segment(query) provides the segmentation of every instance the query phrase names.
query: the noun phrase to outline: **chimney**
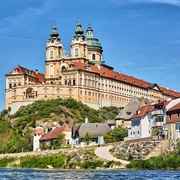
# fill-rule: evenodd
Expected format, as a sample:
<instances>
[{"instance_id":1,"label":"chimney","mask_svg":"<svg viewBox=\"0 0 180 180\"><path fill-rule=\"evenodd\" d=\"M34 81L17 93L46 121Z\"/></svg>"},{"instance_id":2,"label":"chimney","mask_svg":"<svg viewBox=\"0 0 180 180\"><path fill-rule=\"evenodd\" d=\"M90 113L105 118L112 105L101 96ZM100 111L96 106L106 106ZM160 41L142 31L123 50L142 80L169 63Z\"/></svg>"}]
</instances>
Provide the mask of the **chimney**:
<instances>
[{"instance_id":1,"label":"chimney","mask_svg":"<svg viewBox=\"0 0 180 180\"><path fill-rule=\"evenodd\" d=\"M85 123L88 123L88 118L86 116L85 121Z\"/></svg>"},{"instance_id":2,"label":"chimney","mask_svg":"<svg viewBox=\"0 0 180 180\"><path fill-rule=\"evenodd\" d=\"M37 70L36 68L35 73L38 74L38 69Z\"/></svg>"}]
</instances>

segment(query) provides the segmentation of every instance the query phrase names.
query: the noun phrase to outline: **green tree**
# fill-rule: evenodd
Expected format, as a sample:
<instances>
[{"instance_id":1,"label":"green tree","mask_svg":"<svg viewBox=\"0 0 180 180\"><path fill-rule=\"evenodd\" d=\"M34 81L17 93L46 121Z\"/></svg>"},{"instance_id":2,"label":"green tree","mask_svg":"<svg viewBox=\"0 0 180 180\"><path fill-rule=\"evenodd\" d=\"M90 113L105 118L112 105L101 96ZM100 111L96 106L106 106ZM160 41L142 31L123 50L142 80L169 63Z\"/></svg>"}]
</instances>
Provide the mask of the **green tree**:
<instances>
[{"instance_id":1,"label":"green tree","mask_svg":"<svg viewBox=\"0 0 180 180\"><path fill-rule=\"evenodd\" d=\"M58 136L58 138L51 141L51 146L52 148L57 149L61 147L62 145L63 143L64 145L65 135L66 134L62 133Z\"/></svg>"},{"instance_id":2,"label":"green tree","mask_svg":"<svg viewBox=\"0 0 180 180\"><path fill-rule=\"evenodd\" d=\"M85 142L87 146L89 145L93 138L91 133L87 132L86 133L86 134L84 138L83 137L83 142Z\"/></svg>"},{"instance_id":3,"label":"green tree","mask_svg":"<svg viewBox=\"0 0 180 180\"><path fill-rule=\"evenodd\" d=\"M121 125L117 127L110 132L110 136L112 137L112 141L114 142L123 140L125 136L126 138L128 135L128 129L127 128L123 128Z\"/></svg>"},{"instance_id":4,"label":"green tree","mask_svg":"<svg viewBox=\"0 0 180 180\"><path fill-rule=\"evenodd\" d=\"M111 143L112 142L112 138L110 134L104 134L101 136L103 136L105 143Z\"/></svg>"}]
</instances>

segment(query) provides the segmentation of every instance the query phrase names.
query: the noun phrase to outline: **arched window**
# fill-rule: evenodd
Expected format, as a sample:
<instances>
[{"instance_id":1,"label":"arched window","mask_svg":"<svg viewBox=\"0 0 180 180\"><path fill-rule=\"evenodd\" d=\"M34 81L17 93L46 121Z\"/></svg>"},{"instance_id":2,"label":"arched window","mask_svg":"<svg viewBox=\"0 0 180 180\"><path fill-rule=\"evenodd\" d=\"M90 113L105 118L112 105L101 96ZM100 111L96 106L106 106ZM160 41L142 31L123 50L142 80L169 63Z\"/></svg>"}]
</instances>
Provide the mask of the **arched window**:
<instances>
[{"instance_id":1,"label":"arched window","mask_svg":"<svg viewBox=\"0 0 180 180\"><path fill-rule=\"evenodd\" d=\"M86 57L86 49L84 49L84 57Z\"/></svg>"},{"instance_id":2,"label":"arched window","mask_svg":"<svg viewBox=\"0 0 180 180\"><path fill-rule=\"evenodd\" d=\"M96 60L96 58L95 54L92 54L92 60Z\"/></svg>"},{"instance_id":3,"label":"arched window","mask_svg":"<svg viewBox=\"0 0 180 180\"><path fill-rule=\"evenodd\" d=\"M62 66L62 71L66 69L66 67L64 66Z\"/></svg>"},{"instance_id":4,"label":"arched window","mask_svg":"<svg viewBox=\"0 0 180 180\"><path fill-rule=\"evenodd\" d=\"M92 80L88 79L88 84L89 88L91 85L91 81Z\"/></svg>"},{"instance_id":5,"label":"arched window","mask_svg":"<svg viewBox=\"0 0 180 180\"><path fill-rule=\"evenodd\" d=\"M75 50L75 56L78 56L79 55L79 51L77 47Z\"/></svg>"},{"instance_id":6,"label":"arched window","mask_svg":"<svg viewBox=\"0 0 180 180\"><path fill-rule=\"evenodd\" d=\"M50 76L53 76L54 74L54 65L52 64L48 65L50 66Z\"/></svg>"},{"instance_id":7,"label":"arched window","mask_svg":"<svg viewBox=\"0 0 180 180\"><path fill-rule=\"evenodd\" d=\"M50 59L54 58L54 51L50 51Z\"/></svg>"},{"instance_id":8,"label":"arched window","mask_svg":"<svg viewBox=\"0 0 180 180\"><path fill-rule=\"evenodd\" d=\"M33 88L28 88L26 91L26 99L33 98L34 98L34 92Z\"/></svg>"}]
</instances>

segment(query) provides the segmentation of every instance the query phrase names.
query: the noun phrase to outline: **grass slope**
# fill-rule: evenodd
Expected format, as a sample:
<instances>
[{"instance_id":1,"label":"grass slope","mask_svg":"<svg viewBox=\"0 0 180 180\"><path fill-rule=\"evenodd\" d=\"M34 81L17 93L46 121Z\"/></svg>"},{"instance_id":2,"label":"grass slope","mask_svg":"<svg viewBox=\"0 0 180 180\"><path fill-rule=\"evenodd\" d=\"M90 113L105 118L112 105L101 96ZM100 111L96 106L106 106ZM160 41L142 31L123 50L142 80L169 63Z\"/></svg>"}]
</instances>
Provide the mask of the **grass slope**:
<instances>
[{"instance_id":1,"label":"grass slope","mask_svg":"<svg viewBox=\"0 0 180 180\"><path fill-rule=\"evenodd\" d=\"M119 113L120 109L116 107L104 107L98 110L93 109L71 98L66 99L61 99L49 100L45 101L43 100L37 101L32 104L25 106L21 107L15 114L9 115L9 110L5 110L1 112L0 119L0 153L6 153L21 152L23 147L23 151L32 151L32 139L33 141L32 135L33 129L36 125L36 121L40 120L44 122L50 119L57 122L61 124L69 124L69 126L73 126L75 123L84 122L85 117L88 117L89 122L101 122L108 119L114 119L118 113Z\"/></svg>"}]
</instances>

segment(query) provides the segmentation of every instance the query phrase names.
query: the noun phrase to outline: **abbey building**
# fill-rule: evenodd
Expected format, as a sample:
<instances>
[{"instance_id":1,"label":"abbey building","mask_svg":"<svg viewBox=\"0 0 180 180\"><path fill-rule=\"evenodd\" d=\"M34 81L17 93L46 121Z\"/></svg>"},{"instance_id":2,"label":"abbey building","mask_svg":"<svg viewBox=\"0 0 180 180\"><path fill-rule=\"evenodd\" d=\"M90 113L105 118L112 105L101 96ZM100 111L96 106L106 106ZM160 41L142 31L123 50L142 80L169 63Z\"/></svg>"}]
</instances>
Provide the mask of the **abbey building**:
<instances>
[{"instance_id":1,"label":"abbey building","mask_svg":"<svg viewBox=\"0 0 180 180\"><path fill-rule=\"evenodd\" d=\"M102 57L103 49L98 39L94 36L93 31L90 25L87 29L85 34L79 21L71 42L71 55L68 55L64 48L58 32L56 26L53 27L46 45L46 60L45 62L46 66L45 74L39 73L37 69L34 71L19 65L13 69L10 73L6 74L6 109L11 106L11 113L15 112L20 106L29 104L37 100L44 99L67 98L73 98L96 109L97 109L103 106L115 106L124 107L133 97L143 97L148 99L149 101L154 102L160 99L166 99L170 97L172 98L180 96L180 92L173 91L153 83L148 82L114 71L112 67L106 65Z\"/></svg>"}]
</instances>

